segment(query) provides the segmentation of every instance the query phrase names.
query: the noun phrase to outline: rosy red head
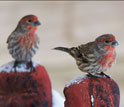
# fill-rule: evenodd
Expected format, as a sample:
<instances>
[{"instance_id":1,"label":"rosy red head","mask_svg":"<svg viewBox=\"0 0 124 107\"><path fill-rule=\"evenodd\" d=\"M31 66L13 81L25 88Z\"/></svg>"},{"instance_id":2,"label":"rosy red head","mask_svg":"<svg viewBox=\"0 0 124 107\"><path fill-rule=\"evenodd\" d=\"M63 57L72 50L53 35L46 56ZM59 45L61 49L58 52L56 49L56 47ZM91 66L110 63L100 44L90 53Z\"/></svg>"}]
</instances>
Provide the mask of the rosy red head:
<instances>
[{"instance_id":1,"label":"rosy red head","mask_svg":"<svg viewBox=\"0 0 124 107\"><path fill-rule=\"evenodd\" d=\"M105 50L109 50L115 48L116 45L117 47L118 43L116 40L115 36L111 34L105 34L103 35L102 35L97 38L96 37L96 41L98 45L98 47L99 47Z\"/></svg>"},{"instance_id":2,"label":"rosy red head","mask_svg":"<svg viewBox=\"0 0 124 107\"><path fill-rule=\"evenodd\" d=\"M36 27L40 25L40 23L37 17L38 16L32 15L26 15L28 16L24 16L19 22L17 28L19 28L23 31L29 31L34 28L38 28Z\"/></svg>"}]
</instances>

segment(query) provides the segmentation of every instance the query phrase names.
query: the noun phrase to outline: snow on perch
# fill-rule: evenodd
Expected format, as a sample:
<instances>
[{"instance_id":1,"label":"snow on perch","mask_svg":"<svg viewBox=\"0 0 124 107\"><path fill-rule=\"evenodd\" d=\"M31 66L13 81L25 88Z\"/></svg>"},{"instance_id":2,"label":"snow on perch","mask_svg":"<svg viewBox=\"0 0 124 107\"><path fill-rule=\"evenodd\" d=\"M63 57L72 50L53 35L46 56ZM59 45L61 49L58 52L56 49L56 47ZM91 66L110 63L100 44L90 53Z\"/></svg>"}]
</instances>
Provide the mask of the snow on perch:
<instances>
[{"instance_id":1,"label":"snow on perch","mask_svg":"<svg viewBox=\"0 0 124 107\"><path fill-rule=\"evenodd\" d=\"M14 72L13 65L14 65L14 61L12 61L0 67L0 90L1 94L0 101L0 106L2 105L7 106L11 106L18 107L19 104L22 107L22 106L31 107L64 107L64 98L56 91L51 89L51 85L47 72L44 68L43 66L36 62L33 62L33 67L35 68L35 72L30 72L30 68L28 68L26 63L20 64L16 67L17 72ZM3 93L5 94L2 94Z\"/></svg>"},{"instance_id":2,"label":"snow on perch","mask_svg":"<svg viewBox=\"0 0 124 107\"><path fill-rule=\"evenodd\" d=\"M70 87L68 86L75 84L79 84L82 80L83 82L83 78L84 80L87 76L86 75L81 77L76 77L72 80L68 82L65 86L66 87Z\"/></svg>"},{"instance_id":3,"label":"snow on perch","mask_svg":"<svg viewBox=\"0 0 124 107\"><path fill-rule=\"evenodd\" d=\"M65 100L57 91L53 90L52 91L52 103L53 107L64 107L64 102Z\"/></svg>"},{"instance_id":4,"label":"snow on perch","mask_svg":"<svg viewBox=\"0 0 124 107\"><path fill-rule=\"evenodd\" d=\"M1 66L0 68L0 72L7 72L14 71L14 67L13 69L14 63L16 61L12 61L8 63ZM21 63L23 64L19 64L16 66L16 70L19 72L30 72L30 68L28 68L26 62ZM41 64L38 63L40 62L33 62L33 67L35 67Z\"/></svg>"},{"instance_id":5,"label":"snow on perch","mask_svg":"<svg viewBox=\"0 0 124 107\"><path fill-rule=\"evenodd\" d=\"M16 72L12 70L14 62L15 61L13 61L0 67L0 106L11 107L31 107L52 107L52 96L51 83L48 75L47 72L44 67L37 63L33 62L33 64L35 71L29 72L30 70L30 68L28 68L28 64L24 63L25 64L19 64L16 68Z\"/></svg>"},{"instance_id":6,"label":"snow on perch","mask_svg":"<svg viewBox=\"0 0 124 107\"><path fill-rule=\"evenodd\" d=\"M72 80L68 83L66 85L64 89L65 101L65 107L119 107L120 97L120 93L119 88L116 82L111 78L109 78L103 75L99 75L101 76L92 77L88 76L83 76L76 78Z\"/></svg>"}]
</instances>

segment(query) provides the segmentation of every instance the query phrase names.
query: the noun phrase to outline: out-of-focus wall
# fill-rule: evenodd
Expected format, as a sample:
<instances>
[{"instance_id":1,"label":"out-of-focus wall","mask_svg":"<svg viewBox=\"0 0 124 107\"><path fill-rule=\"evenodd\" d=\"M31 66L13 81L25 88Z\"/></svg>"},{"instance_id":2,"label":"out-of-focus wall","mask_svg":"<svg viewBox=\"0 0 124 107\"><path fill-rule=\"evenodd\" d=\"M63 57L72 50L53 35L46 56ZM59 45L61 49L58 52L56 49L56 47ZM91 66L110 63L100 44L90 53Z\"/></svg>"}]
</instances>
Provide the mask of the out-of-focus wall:
<instances>
[{"instance_id":1,"label":"out-of-focus wall","mask_svg":"<svg viewBox=\"0 0 124 107\"><path fill-rule=\"evenodd\" d=\"M40 48L37 53L33 59L38 60L41 64L45 66L50 76L53 88L57 90L62 94L63 89L65 84L76 76L79 76L85 74L78 70L74 60L72 57L65 53L53 50L51 49L58 46L66 46L70 47L75 46L92 41L99 35L107 33L111 33L115 35L120 44L117 48L117 64L106 74L110 74L113 78L119 85L121 92L121 106L119 107L124 107L123 98L124 100L124 87L123 83L124 79L123 77L124 73L124 31L124 1L99 1L101 2L95 1L84 1L74 2L67 1L69 2L63 1L43 1L39 2L31 1L30 2L26 1L16 2L18 1L1 1L0 4L0 65L4 64L12 59L8 52L6 42L7 38L10 34L15 28L19 19L28 14L33 14L38 16L42 24L38 29L37 34L39 35L41 43L40 44Z\"/></svg>"}]
</instances>

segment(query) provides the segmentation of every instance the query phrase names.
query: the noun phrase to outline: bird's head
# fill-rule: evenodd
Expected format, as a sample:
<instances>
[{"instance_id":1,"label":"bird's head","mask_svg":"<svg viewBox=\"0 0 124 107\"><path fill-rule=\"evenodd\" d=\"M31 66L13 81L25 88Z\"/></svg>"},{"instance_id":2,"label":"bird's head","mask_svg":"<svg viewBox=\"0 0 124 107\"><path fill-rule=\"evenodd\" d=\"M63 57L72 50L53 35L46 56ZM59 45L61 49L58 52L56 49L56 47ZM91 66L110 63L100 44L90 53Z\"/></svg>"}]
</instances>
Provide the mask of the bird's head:
<instances>
[{"instance_id":1,"label":"bird's head","mask_svg":"<svg viewBox=\"0 0 124 107\"><path fill-rule=\"evenodd\" d=\"M116 40L115 36L111 34L105 34L103 35L102 35L97 38L96 38L95 42L96 40L96 44L99 49L104 51L108 51L115 48L118 44L119 46L119 44Z\"/></svg>"},{"instance_id":2,"label":"bird's head","mask_svg":"<svg viewBox=\"0 0 124 107\"><path fill-rule=\"evenodd\" d=\"M22 31L27 32L33 29L35 30L38 28L36 27L40 25L40 23L37 17L38 16L32 15L26 15L28 16L24 16L19 22L17 28L18 28Z\"/></svg>"}]
</instances>

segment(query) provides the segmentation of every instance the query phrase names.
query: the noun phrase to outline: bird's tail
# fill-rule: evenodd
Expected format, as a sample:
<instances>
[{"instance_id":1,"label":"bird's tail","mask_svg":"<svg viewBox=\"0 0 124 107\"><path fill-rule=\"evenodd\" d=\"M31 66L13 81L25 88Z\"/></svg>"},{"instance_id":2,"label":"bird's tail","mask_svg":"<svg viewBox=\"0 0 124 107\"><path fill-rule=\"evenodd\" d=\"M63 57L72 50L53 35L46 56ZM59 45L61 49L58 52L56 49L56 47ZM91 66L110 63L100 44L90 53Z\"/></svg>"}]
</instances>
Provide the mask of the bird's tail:
<instances>
[{"instance_id":1,"label":"bird's tail","mask_svg":"<svg viewBox=\"0 0 124 107\"><path fill-rule=\"evenodd\" d=\"M69 53L70 53L70 49L65 47L57 47L53 49L63 51Z\"/></svg>"},{"instance_id":2,"label":"bird's tail","mask_svg":"<svg viewBox=\"0 0 124 107\"><path fill-rule=\"evenodd\" d=\"M69 53L72 57L76 58L77 54L77 49L74 47L70 48L62 47L57 47L53 49L63 51Z\"/></svg>"}]
</instances>

